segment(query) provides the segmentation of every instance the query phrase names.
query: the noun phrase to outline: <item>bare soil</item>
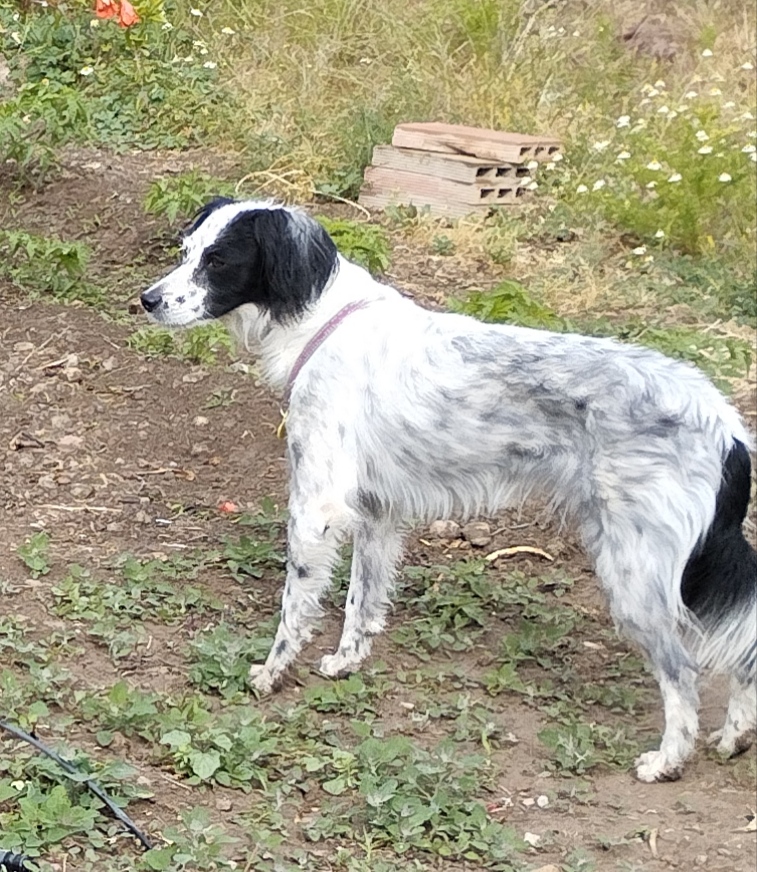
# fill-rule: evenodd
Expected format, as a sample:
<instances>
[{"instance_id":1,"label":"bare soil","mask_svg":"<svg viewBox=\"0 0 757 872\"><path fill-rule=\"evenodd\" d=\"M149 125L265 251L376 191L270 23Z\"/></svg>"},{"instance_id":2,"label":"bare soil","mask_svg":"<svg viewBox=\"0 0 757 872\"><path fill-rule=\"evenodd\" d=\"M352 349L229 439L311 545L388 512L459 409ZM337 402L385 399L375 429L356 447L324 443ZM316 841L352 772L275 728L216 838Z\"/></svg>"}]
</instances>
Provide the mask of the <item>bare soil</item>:
<instances>
[{"instance_id":1,"label":"bare soil","mask_svg":"<svg viewBox=\"0 0 757 872\"><path fill-rule=\"evenodd\" d=\"M94 247L96 275L111 294L110 313L24 298L15 288L1 284L0 363L0 579L11 586L1 611L28 619L29 639L46 636L63 622L49 611L50 589L68 564L107 568L118 554L163 555L187 549L217 547L222 536L235 533L231 519L216 508L231 499L241 508L256 509L266 496L285 504L286 476L282 442L275 437L279 404L253 377L224 365L196 366L171 358L145 359L127 347L127 336L144 322L130 306L147 275L157 275L171 263L165 224L145 216L140 203L149 180L181 166L215 163L214 156L73 153L63 176L37 193L26 193L13 221L28 230L83 240ZM521 831L541 834L543 844L531 859L533 867L562 862L575 848L586 848L601 870L707 869L711 872L752 872L755 868L755 833L742 831L755 804L755 749L726 764L700 746L679 783L640 785L629 772L600 767L582 779L588 793L569 796L574 781L551 774L537 732L550 722L542 712L511 694L487 700L518 741L494 751L501 794L498 815ZM67 663L80 690L107 687L123 676L141 689L174 690L186 685L186 662L175 641L191 637L193 625L178 627L150 626L151 646L116 666L105 649L83 635L77 642L84 652ZM224 822L249 801L241 792L190 789L151 762L143 742L121 739L116 753L136 765L155 793L155 799L129 807L139 824L155 834L174 822L178 809L203 804ZM560 568L578 582L565 600L592 619L592 627L608 628L607 612L585 559L571 539L535 514L518 518L506 516L493 522L499 531L488 549L526 543L550 550ZM442 292L485 282L482 265L457 263L406 247L394 260L390 280L434 306ZM214 575L209 583L243 624L275 610L279 582L264 579L242 586ZM39 529L51 534L54 565L51 575L33 581L16 555L16 548ZM451 547L420 530L410 541L408 564L445 562ZM409 730L402 686L380 703L386 729ZM716 685L705 693L702 714L703 734L722 725L725 689ZM651 704L635 725L653 744L661 723L661 708L649 677L638 676L649 690ZM609 658L624 648L618 641L616 651L586 647L582 669L588 680L602 682ZM457 675L476 677L488 652L479 648L452 655L446 666ZM322 634L303 658L311 663L336 640L339 614L331 609ZM386 636L375 650L392 671L406 664L406 653ZM95 755L100 751L86 726L74 724L67 739ZM501 568L539 574L540 559L528 555ZM283 699L298 697L303 683L324 680L303 672L282 691ZM545 808L524 801L559 789L561 798ZM232 404L209 408L208 401L216 391L235 392ZM394 626L408 616L398 603ZM110 287L108 276L118 273L117 287Z\"/></svg>"}]
</instances>

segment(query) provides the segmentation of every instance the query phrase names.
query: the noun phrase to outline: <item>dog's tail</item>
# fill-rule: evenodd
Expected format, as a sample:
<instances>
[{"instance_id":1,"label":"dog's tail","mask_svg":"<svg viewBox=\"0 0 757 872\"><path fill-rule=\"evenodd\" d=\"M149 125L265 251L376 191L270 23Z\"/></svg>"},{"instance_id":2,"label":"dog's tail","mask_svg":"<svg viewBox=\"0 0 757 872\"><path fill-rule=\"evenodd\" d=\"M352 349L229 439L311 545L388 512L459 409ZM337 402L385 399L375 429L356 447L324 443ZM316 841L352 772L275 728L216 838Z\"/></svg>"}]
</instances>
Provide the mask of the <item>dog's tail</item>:
<instances>
[{"instance_id":1,"label":"dog's tail","mask_svg":"<svg viewBox=\"0 0 757 872\"><path fill-rule=\"evenodd\" d=\"M749 505L751 466L748 449L743 442L735 438L723 465L723 475L716 501L715 513L712 524L703 540L690 555L682 577L681 594L684 604L696 617L703 631L696 647L697 659L701 667L734 674L742 681L752 681L757 670L757 553L744 536L742 526Z\"/></svg>"}]
</instances>

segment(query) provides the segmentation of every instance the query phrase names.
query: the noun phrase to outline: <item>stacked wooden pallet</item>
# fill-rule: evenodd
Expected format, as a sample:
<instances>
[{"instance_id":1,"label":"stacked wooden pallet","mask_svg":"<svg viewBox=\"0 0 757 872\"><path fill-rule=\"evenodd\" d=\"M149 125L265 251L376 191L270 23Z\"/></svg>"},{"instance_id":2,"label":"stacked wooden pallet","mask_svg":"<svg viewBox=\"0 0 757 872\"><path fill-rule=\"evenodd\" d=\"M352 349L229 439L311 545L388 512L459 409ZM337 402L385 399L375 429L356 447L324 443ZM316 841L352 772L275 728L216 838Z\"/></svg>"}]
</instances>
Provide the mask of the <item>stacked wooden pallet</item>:
<instances>
[{"instance_id":1,"label":"stacked wooden pallet","mask_svg":"<svg viewBox=\"0 0 757 872\"><path fill-rule=\"evenodd\" d=\"M383 208L394 203L428 209L431 214L453 218L517 202L525 195L534 177L535 164L554 159L561 147L557 139L432 122L399 124L395 129L391 146L378 146L374 149L372 163L366 170L358 202L369 208Z\"/></svg>"}]
</instances>

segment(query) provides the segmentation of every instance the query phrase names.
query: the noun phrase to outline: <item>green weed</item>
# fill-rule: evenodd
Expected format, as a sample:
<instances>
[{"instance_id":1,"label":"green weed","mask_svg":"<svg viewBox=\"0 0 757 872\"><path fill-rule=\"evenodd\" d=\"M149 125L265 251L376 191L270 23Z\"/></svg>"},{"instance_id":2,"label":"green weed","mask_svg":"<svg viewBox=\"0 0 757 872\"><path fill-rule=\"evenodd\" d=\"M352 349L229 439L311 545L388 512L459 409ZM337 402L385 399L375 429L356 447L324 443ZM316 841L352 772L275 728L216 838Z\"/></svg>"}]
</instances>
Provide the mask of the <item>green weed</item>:
<instances>
[{"instance_id":1,"label":"green weed","mask_svg":"<svg viewBox=\"0 0 757 872\"><path fill-rule=\"evenodd\" d=\"M270 650L275 632L274 620L257 623L254 635L225 623L221 623L210 629L197 634L189 643L189 680L201 690L219 693L223 698L231 698L237 694L246 692L248 687L248 675L250 664L263 661Z\"/></svg>"},{"instance_id":2,"label":"green weed","mask_svg":"<svg viewBox=\"0 0 757 872\"><path fill-rule=\"evenodd\" d=\"M407 738L393 737L381 740L369 736L350 751L335 749L330 759L305 759L306 770L321 773L323 790L336 797L350 795L350 809L337 802L329 804L306 830L313 840L352 835L356 830L365 829L371 833L372 844L385 845L401 856L411 850L427 852L451 859L479 862L493 868L510 868L497 864L509 862L524 845L514 831L489 818L482 803L475 799L487 778L487 760L482 756L464 753L450 745L441 745L432 751L421 750Z\"/></svg>"},{"instance_id":3,"label":"green weed","mask_svg":"<svg viewBox=\"0 0 757 872\"><path fill-rule=\"evenodd\" d=\"M234 190L230 183L217 180L199 171L193 170L183 174L153 181L148 189L144 202L144 208L149 213L166 217L170 224L175 224L179 218L184 222L193 216L210 200L218 196L233 196Z\"/></svg>"},{"instance_id":4,"label":"green weed","mask_svg":"<svg viewBox=\"0 0 757 872\"><path fill-rule=\"evenodd\" d=\"M583 774L601 765L628 769L640 752L639 745L625 727L611 727L574 721L565 725L545 728L538 734L540 741L552 752L548 765L556 771Z\"/></svg>"},{"instance_id":5,"label":"green weed","mask_svg":"<svg viewBox=\"0 0 757 872\"><path fill-rule=\"evenodd\" d=\"M372 224L356 222L345 219L332 219L317 215L318 220L324 227L332 238L340 252L344 257L364 267L374 274L382 273L389 267L390 261L389 243L385 231L380 227Z\"/></svg>"},{"instance_id":6,"label":"green weed","mask_svg":"<svg viewBox=\"0 0 757 872\"><path fill-rule=\"evenodd\" d=\"M78 242L66 242L54 237L42 237L23 231L7 231L0 231L0 277L6 277L21 290L34 297L46 297L63 302L82 302L92 306L102 304L104 297L102 290L86 280L85 276L91 253L87 246Z\"/></svg>"},{"instance_id":7,"label":"green weed","mask_svg":"<svg viewBox=\"0 0 757 872\"><path fill-rule=\"evenodd\" d=\"M221 356L227 357L233 349L233 343L226 329L219 322L194 327L186 331L177 332L150 326L141 328L133 332L127 340L128 346L137 353L149 358L166 356L179 358L195 364L204 365L215 365Z\"/></svg>"},{"instance_id":8,"label":"green weed","mask_svg":"<svg viewBox=\"0 0 757 872\"><path fill-rule=\"evenodd\" d=\"M17 553L29 570L33 578L38 578L49 573L51 568L49 562L49 551L50 539L47 533L41 532L33 534L23 545L18 547Z\"/></svg>"}]
</instances>

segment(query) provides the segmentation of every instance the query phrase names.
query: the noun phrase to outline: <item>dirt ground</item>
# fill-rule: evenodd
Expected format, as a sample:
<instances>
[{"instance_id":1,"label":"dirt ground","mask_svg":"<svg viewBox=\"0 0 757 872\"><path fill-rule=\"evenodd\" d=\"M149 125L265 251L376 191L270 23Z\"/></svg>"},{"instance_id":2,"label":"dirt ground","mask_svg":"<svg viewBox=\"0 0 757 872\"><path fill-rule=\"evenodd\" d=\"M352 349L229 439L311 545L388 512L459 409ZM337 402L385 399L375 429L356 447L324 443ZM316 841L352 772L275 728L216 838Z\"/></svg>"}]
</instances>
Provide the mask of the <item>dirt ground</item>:
<instances>
[{"instance_id":1,"label":"dirt ground","mask_svg":"<svg viewBox=\"0 0 757 872\"><path fill-rule=\"evenodd\" d=\"M76 154L62 176L37 193L25 193L14 220L28 230L85 241L94 247L96 277L109 291L115 318L90 309L27 299L11 286L0 284L0 529L0 579L10 587L1 612L26 618L29 638L44 637L63 624L49 609L52 586L68 564L107 568L118 554L158 555L214 545L233 530L232 521L216 509L223 499L253 510L267 497L286 502L283 444L274 434L279 418L277 401L251 376L226 365L200 366L167 357L146 359L127 347L127 336L144 323L141 314L130 307L146 277L157 275L170 264L165 224L145 216L140 203L149 180L176 168L179 158L166 156ZM715 872L752 872L755 868L755 833L743 831L755 802L755 750L724 764L701 745L680 782L655 785L638 784L630 772L600 767L584 778L590 787L587 800L567 795L543 808L523 801L557 789L536 734L549 721L543 713L509 695L490 702L519 742L494 752L506 820L520 831L542 834L542 848L526 861L534 867L566 861L572 850L585 847L600 870L706 869ZM183 687L186 665L171 643L174 633L191 634L192 627L153 627L150 649L115 666L103 648L84 635L76 642L84 651L67 663L80 690L107 687L123 676L145 690ZM570 539L534 514L494 520L499 530L489 548L528 543L551 550L560 569L578 581L565 600L606 630L610 625L584 556ZM153 784L154 800L129 806L136 821L155 834L170 823L189 800L186 788L151 763L141 742L123 739L117 750ZM481 264L470 264L470 276L449 271L448 261L406 248L394 260L389 280L432 302L450 286L482 281ZM278 582L261 579L253 591L220 579L214 592L251 622L263 602L266 615L275 609ZM50 533L55 564L49 576L32 580L15 551L36 530ZM411 540L407 563L443 562L445 546L420 530ZM652 704L634 718L650 744L661 724L661 710L650 679L639 676ZM722 725L724 690L717 682L703 695L703 734ZM223 821L224 795L237 811L247 800L238 792L205 790L191 801L207 806ZM474 677L481 668L482 650L451 654L454 673ZM304 659L309 663L334 640L339 613L331 608L324 629ZM384 637L375 652L392 670L404 664L402 647ZM388 724L403 718L400 690L382 701L381 712ZM72 725L68 740L96 754L98 749L85 725ZM600 682L607 660L588 645L584 668ZM218 391L235 394L233 403L208 409L208 400ZM518 570L539 572L539 560L518 560ZM281 698L297 698L302 686L290 681ZM391 623L407 618L400 603ZM109 275L119 276L115 287L109 287ZM303 682L323 680L306 674Z\"/></svg>"}]
</instances>

